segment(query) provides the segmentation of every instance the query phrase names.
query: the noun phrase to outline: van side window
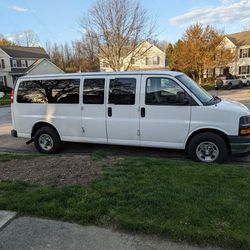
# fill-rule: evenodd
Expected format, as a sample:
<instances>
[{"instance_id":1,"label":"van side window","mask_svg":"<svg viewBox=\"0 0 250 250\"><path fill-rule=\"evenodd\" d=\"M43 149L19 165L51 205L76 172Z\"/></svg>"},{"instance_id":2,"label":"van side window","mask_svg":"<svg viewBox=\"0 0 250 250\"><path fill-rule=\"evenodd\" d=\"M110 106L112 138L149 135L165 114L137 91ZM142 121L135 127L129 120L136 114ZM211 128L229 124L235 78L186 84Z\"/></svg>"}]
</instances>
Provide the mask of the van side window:
<instances>
[{"instance_id":1,"label":"van side window","mask_svg":"<svg viewBox=\"0 0 250 250\"><path fill-rule=\"evenodd\" d=\"M26 81L22 81L19 85L17 96L17 103L55 103L79 104L79 95L80 79L61 79L59 80L42 80Z\"/></svg>"},{"instance_id":2,"label":"van side window","mask_svg":"<svg viewBox=\"0 0 250 250\"><path fill-rule=\"evenodd\" d=\"M86 79L84 80L83 93L83 103L86 104L104 104L104 93L105 79L102 79L99 78L95 79Z\"/></svg>"},{"instance_id":3,"label":"van side window","mask_svg":"<svg viewBox=\"0 0 250 250\"><path fill-rule=\"evenodd\" d=\"M146 98L145 103L149 105L174 105L178 103L176 98L178 92L184 92L183 90L174 80L166 78L156 77L151 77L147 79L146 86Z\"/></svg>"},{"instance_id":4,"label":"van side window","mask_svg":"<svg viewBox=\"0 0 250 250\"><path fill-rule=\"evenodd\" d=\"M134 78L115 78L117 79L112 79L110 80L109 93L109 104L126 105L134 105L135 103L136 80L135 78Z\"/></svg>"}]
</instances>

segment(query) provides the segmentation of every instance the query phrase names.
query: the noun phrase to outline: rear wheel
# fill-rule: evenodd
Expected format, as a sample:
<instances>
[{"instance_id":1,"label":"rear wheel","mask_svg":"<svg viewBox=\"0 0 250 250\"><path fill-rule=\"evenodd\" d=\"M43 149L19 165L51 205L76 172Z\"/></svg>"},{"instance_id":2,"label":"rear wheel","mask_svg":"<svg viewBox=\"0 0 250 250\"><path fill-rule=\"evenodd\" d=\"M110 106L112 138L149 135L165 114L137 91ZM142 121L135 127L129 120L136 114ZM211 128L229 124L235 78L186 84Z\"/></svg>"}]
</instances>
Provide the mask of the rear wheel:
<instances>
[{"instance_id":1,"label":"rear wheel","mask_svg":"<svg viewBox=\"0 0 250 250\"><path fill-rule=\"evenodd\" d=\"M207 163L215 163L213 162L221 163L225 161L228 157L228 148L227 144L224 139L220 136L214 133L208 132L204 132L193 137L190 142L187 149L188 153L188 155L192 160Z\"/></svg>"},{"instance_id":2,"label":"rear wheel","mask_svg":"<svg viewBox=\"0 0 250 250\"><path fill-rule=\"evenodd\" d=\"M41 153L43 153L50 154L59 152L61 148L61 141L59 136L56 130L50 127L42 127L35 132L34 139L34 143L37 150Z\"/></svg>"}]
</instances>

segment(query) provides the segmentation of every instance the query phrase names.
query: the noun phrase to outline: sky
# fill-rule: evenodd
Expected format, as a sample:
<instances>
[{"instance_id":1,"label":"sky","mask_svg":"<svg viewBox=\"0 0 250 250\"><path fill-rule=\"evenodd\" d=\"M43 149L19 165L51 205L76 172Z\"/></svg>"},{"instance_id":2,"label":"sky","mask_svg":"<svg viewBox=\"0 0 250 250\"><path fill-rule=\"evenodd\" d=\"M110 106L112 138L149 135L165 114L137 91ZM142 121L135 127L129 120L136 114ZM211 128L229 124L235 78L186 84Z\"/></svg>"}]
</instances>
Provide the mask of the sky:
<instances>
[{"instance_id":1,"label":"sky","mask_svg":"<svg viewBox=\"0 0 250 250\"><path fill-rule=\"evenodd\" d=\"M7 38L12 39L15 33L21 34L25 30L33 30L39 38L41 46L44 46L47 41L60 43L69 42L73 40L80 39L82 33L79 23L80 18L86 15L88 10L95 2L95 0L0 0L0 34ZM141 5L147 10L149 14L156 19L157 34L156 39L163 40L170 42L175 42L180 38L187 27L193 23L198 22L206 24L210 24L220 29L224 30L226 34L235 33L250 28L250 0L140 0Z\"/></svg>"}]
</instances>

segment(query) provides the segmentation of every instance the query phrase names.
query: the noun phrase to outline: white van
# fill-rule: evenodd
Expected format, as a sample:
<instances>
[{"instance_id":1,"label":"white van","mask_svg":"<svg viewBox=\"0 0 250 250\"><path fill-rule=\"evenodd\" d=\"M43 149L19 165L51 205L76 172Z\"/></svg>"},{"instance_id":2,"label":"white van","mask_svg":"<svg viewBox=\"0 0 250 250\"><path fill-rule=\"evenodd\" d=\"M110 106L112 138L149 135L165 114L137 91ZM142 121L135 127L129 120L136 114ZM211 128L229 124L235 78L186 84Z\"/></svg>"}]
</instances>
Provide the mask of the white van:
<instances>
[{"instance_id":1,"label":"white van","mask_svg":"<svg viewBox=\"0 0 250 250\"><path fill-rule=\"evenodd\" d=\"M12 118L14 130L10 133L15 137L29 138L28 143L34 142L38 151L42 153L54 153L59 151L61 147L61 141L80 142L166 148L187 150L189 157L196 161L209 162L224 162L230 153L250 153L250 112L248 108L238 102L223 100L217 97L213 97L183 73L168 71L150 71L144 72L94 73L89 73L31 76L19 77L12 95Z\"/></svg>"}]
</instances>

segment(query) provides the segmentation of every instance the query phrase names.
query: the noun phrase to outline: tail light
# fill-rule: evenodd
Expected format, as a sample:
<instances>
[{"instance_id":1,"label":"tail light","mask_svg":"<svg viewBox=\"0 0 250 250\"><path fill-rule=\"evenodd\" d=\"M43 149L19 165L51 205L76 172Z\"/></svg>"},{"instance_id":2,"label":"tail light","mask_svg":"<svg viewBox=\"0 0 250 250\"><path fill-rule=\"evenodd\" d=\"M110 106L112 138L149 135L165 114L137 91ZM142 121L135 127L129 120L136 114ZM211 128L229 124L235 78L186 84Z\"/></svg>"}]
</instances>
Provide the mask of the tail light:
<instances>
[{"instance_id":1,"label":"tail light","mask_svg":"<svg viewBox=\"0 0 250 250\"><path fill-rule=\"evenodd\" d=\"M14 89L12 89L10 99L12 104L14 101Z\"/></svg>"}]
</instances>

